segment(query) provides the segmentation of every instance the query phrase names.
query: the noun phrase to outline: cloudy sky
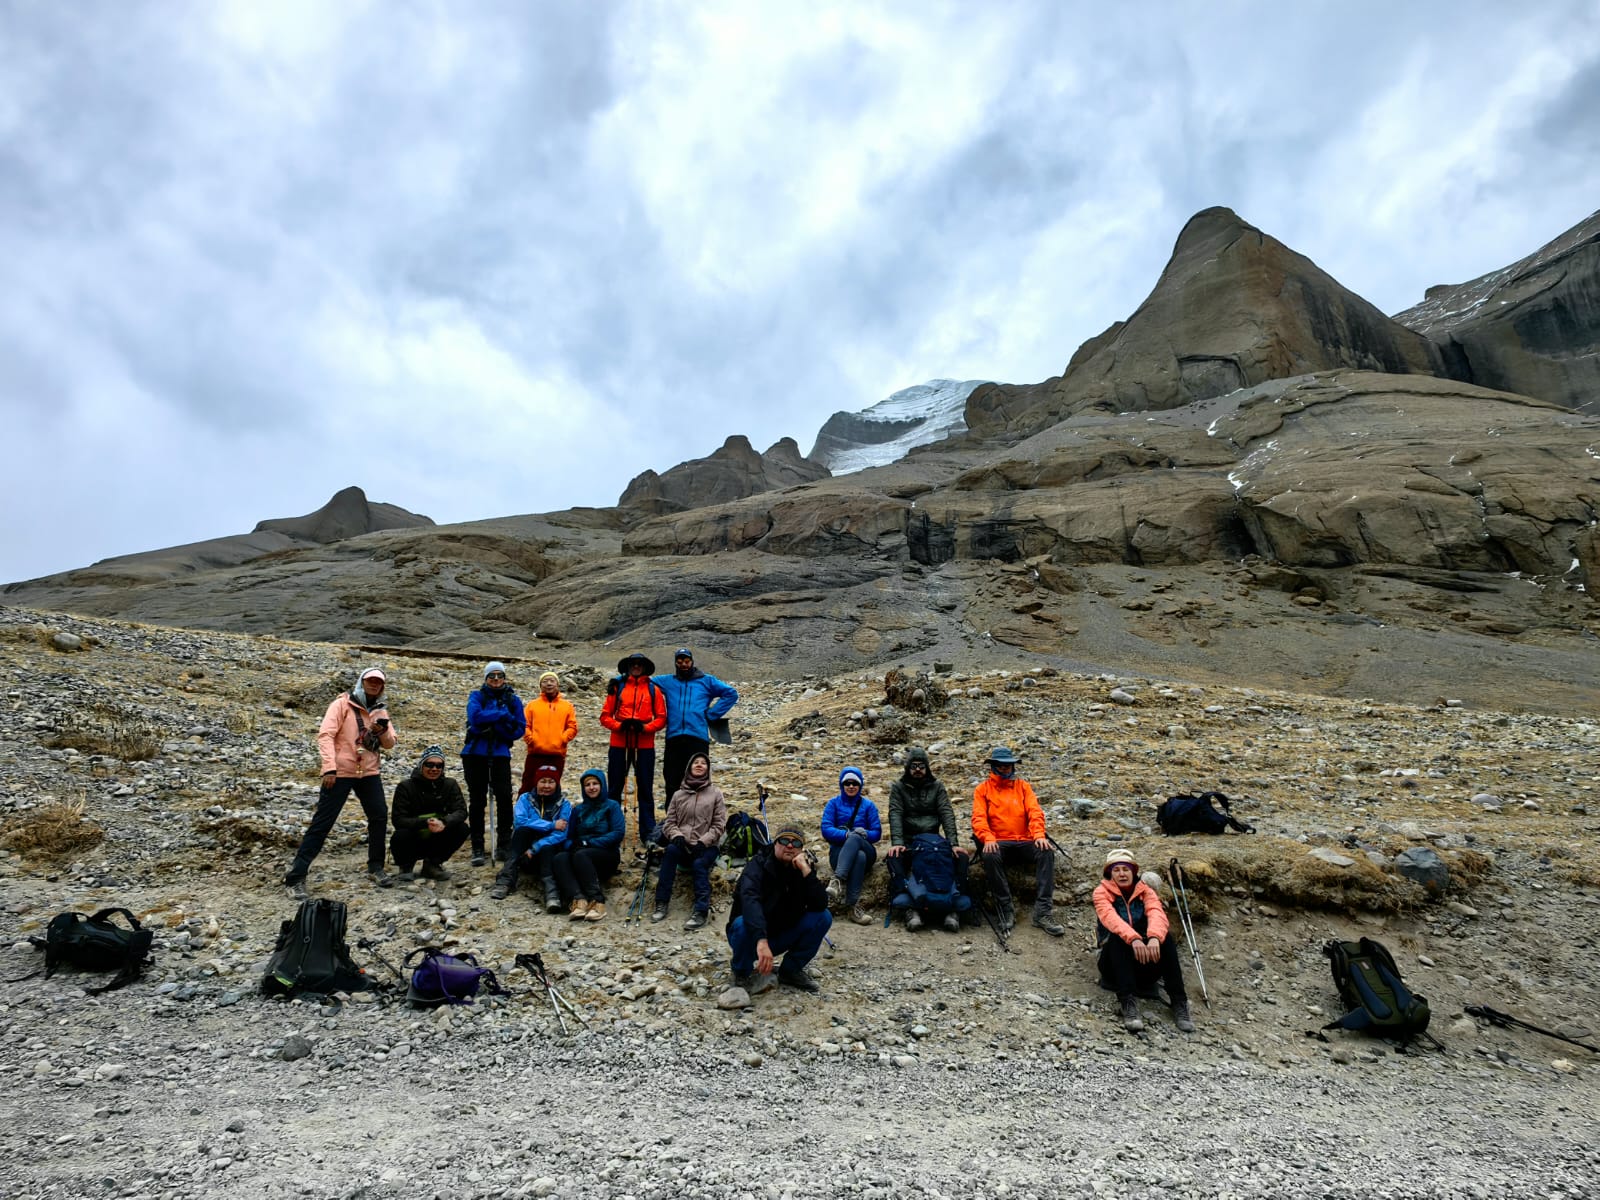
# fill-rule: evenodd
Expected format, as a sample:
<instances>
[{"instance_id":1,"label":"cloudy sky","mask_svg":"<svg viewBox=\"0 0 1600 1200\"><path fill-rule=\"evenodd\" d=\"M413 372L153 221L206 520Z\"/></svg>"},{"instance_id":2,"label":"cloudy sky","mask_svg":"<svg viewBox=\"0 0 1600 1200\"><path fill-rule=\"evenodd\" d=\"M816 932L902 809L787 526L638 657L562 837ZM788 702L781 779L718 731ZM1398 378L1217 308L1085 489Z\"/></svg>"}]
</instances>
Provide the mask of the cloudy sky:
<instances>
[{"instance_id":1,"label":"cloudy sky","mask_svg":"<svg viewBox=\"0 0 1600 1200\"><path fill-rule=\"evenodd\" d=\"M732 433L809 445L825 417L936 376L1031 382L1059 372L1077 345L1140 303L1192 212L1224 203L1388 311L1522 256L1600 207L1600 2L1117 3L784 3L779 0L438 2L0 0L0 406L10 452L0 489L0 580L26 578L108 556L248 530L259 518L300 515L346 484L445 522L614 501L632 475L708 453Z\"/></svg>"}]
</instances>

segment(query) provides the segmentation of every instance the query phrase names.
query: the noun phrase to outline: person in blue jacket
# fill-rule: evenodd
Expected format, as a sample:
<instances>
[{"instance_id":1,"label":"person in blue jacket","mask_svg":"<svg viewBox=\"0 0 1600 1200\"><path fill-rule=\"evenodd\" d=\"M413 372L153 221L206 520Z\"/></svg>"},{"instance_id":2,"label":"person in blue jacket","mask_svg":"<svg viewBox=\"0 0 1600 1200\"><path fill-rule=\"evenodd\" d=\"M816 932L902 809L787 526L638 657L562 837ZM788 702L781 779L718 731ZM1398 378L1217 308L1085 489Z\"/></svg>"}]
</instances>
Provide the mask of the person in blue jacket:
<instances>
[{"instance_id":1,"label":"person in blue jacket","mask_svg":"<svg viewBox=\"0 0 1600 1200\"><path fill-rule=\"evenodd\" d=\"M517 888L520 871L536 865L542 877L546 912L557 913L563 910L552 866L553 855L568 839L572 808L560 790L560 773L556 767L546 764L535 769L534 794L524 793L516 799L508 860L502 868L490 893L492 899L502 899Z\"/></svg>"},{"instance_id":2,"label":"person in blue jacket","mask_svg":"<svg viewBox=\"0 0 1600 1200\"><path fill-rule=\"evenodd\" d=\"M863 794L864 778L858 767L846 766L839 774L839 793L827 802L821 820L821 832L829 847L829 859L834 875L827 888L830 904L848 909L851 919L858 924L870 924L873 918L861 907L859 900L865 879L876 859L876 846L882 835L881 820L875 804Z\"/></svg>"},{"instance_id":3,"label":"person in blue jacket","mask_svg":"<svg viewBox=\"0 0 1600 1200\"><path fill-rule=\"evenodd\" d=\"M692 650L681 648L674 653L674 673L654 675L651 680L663 691L667 705L663 762L664 795L670 800L680 787L689 759L696 753L709 755L709 721L723 720L738 701L738 692L734 687L695 668Z\"/></svg>"},{"instance_id":4,"label":"person in blue jacket","mask_svg":"<svg viewBox=\"0 0 1600 1200\"><path fill-rule=\"evenodd\" d=\"M625 831L625 817L619 802L608 797L605 772L591 768L580 776L580 803L573 809L567 840L556 847L551 862L561 901L567 905L571 920L600 921L606 914L604 883L618 870Z\"/></svg>"},{"instance_id":5,"label":"person in blue jacket","mask_svg":"<svg viewBox=\"0 0 1600 1200\"><path fill-rule=\"evenodd\" d=\"M492 788L495 798L496 824L495 857L503 863L508 857L512 826L511 747L522 739L526 726L523 704L507 681L505 664L495 660L486 666L483 686L471 693L467 701L466 734L461 753L463 776L468 787L473 866L480 867L486 863L486 838L485 819L487 794Z\"/></svg>"}]
</instances>

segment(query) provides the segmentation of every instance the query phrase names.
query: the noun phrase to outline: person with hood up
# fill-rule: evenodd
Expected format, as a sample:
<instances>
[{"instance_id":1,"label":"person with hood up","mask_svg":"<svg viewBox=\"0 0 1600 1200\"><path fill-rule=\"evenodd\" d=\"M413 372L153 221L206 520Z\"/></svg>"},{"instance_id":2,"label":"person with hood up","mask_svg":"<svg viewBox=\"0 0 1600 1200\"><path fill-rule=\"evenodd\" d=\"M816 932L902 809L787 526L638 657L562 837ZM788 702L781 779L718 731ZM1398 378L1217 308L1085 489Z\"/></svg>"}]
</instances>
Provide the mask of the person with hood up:
<instances>
[{"instance_id":1,"label":"person with hood up","mask_svg":"<svg viewBox=\"0 0 1600 1200\"><path fill-rule=\"evenodd\" d=\"M614 875L620 864L620 853L625 831L625 819L619 803L606 795L606 776L600 769L589 769L580 776L580 803L573 809L567 840L555 849L551 862L561 901L568 906L570 920L601 921L606 914L604 883Z\"/></svg>"},{"instance_id":2,"label":"person with hood up","mask_svg":"<svg viewBox=\"0 0 1600 1200\"><path fill-rule=\"evenodd\" d=\"M913 746L908 752L902 776L891 784L889 796L890 846L886 853L886 866L890 879L891 899L906 891L906 877L909 867L911 842L922 833L940 834L950 843L954 854L957 880L964 892L968 859L967 848L960 843L956 818L944 784L935 777L927 749ZM914 932L923 926L923 918L913 909L907 908L906 928ZM949 932L960 933L960 916L951 912L943 919L943 927Z\"/></svg>"},{"instance_id":3,"label":"person with hood up","mask_svg":"<svg viewBox=\"0 0 1600 1200\"><path fill-rule=\"evenodd\" d=\"M1100 884L1095 888L1092 899L1097 919L1098 964L1101 986L1116 993L1124 1026L1131 1033L1145 1028L1135 994L1153 995L1157 977L1165 985L1175 1025L1182 1032L1193 1032L1195 1027L1190 1012L1180 958L1170 943L1169 923L1158 893L1139 878L1138 865L1132 852L1120 848L1107 854Z\"/></svg>"},{"instance_id":4,"label":"person with hood up","mask_svg":"<svg viewBox=\"0 0 1600 1200\"><path fill-rule=\"evenodd\" d=\"M1037 890L1032 923L1052 936L1061 937L1065 930L1052 916L1054 872L1054 849L1048 837L1043 811L1030 785L1016 776L1019 759L1008 746L996 746L989 756L990 775L974 791L971 824L988 884L999 906L999 923L1006 932L1015 927L1015 912L1004 866L1014 863L1034 866Z\"/></svg>"},{"instance_id":5,"label":"person with hood up","mask_svg":"<svg viewBox=\"0 0 1600 1200\"><path fill-rule=\"evenodd\" d=\"M567 840L572 808L560 791L559 774L552 765L537 768L534 793L519 795L514 809L509 858L499 873L489 895L498 901L516 889L521 871L536 867L543 883L546 912L560 913L562 906L551 863L555 851Z\"/></svg>"},{"instance_id":6,"label":"person with hood up","mask_svg":"<svg viewBox=\"0 0 1600 1200\"><path fill-rule=\"evenodd\" d=\"M394 880L384 872L384 845L388 819L387 805L381 778L381 751L394 749L397 739L385 701L386 677L381 669L371 666L362 672L354 689L336 698L327 708L317 735L322 773L318 801L314 815L282 883L303 900L306 876L352 791L356 795L367 818L367 877L379 887L392 887Z\"/></svg>"},{"instance_id":7,"label":"person with hood up","mask_svg":"<svg viewBox=\"0 0 1600 1200\"><path fill-rule=\"evenodd\" d=\"M612 798L621 802L630 770L634 772L638 796L637 833L642 846L647 847L655 840L656 827L653 791L653 775L655 763L655 734L665 726L667 717L666 699L661 689L650 677L654 671L654 663L642 653L634 653L618 661L619 676L610 682L600 716L601 725L610 732L607 770Z\"/></svg>"},{"instance_id":8,"label":"person with hood up","mask_svg":"<svg viewBox=\"0 0 1600 1200\"><path fill-rule=\"evenodd\" d=\"M826 804L821 820L821 833L829 848L829 863L835 875L826 888L830 903L848 909L852 922L863 925L871 924L873 919L859 904L865 879L876 859L876 846L882 835L881 821L875 803L864 796L864 778L860 769L848 766L841 770L839 778L840 792Z\"/></svg>"},{"instance_id":9,"label":"person with hood up","mask_svg":"<svg viewBox=\"0 0 1600 1200\"><path fill-rule=\"evenodd\" d=\"M508 683L504 664L494 660L485 667L483 686L469 694L466 706L466 737L460 754L469 797L473 852L472 866L483 866L486 860L486 808L488 791L494 792L496 821L495 858L503 863L508 857L512 823L512 797L510 763L511 746L525 734L524 705Z\"/></svg>"},{"instance_id":10,"label":"person with hood up","mask_svg":"<svg viewBox=\"0 0 1600 1200\"><path fill-rule=\"evenodd\" d=\"M574 706L561 694L559 676L549 669L539 676L539 693L524 706L526 756L519 793L533 791L533 774L539 765L553 765L563 774L570 744L577 735L579 728Z\"/></svg>"},{"instance_id":11,"label":"person with hood up","mask_svg":"<svg viewBox=\"0 0 1600 1200\"><path fill-rule=\"evenodd\" d=\"M390 844L391 855L400 872L399 881L410 883L415 877L414 868L418 858L422 859L421 875L426 879L444 881L451 877L443 865L464 843L468 835L468 810L459 785L445 776L445 755L442 747L434 745L428 747L411 775L396 786L392 803L393 833Z\"/></svg>"},{"instance_id":12,"label":"person with hood up","mask_svg":"<svg viewBox=\"0 0 1600 1200\"><path fill-rule=\"evenodd\" d=\"M669 801L665 818L660 828L665 847L659 870L652 921L659 922L667 916L673 885L680 865L687 864L693 875L694 908L684 927L687 931L699 929L707 923L711 897L710 871L717 859L727 822L725 798L720 788L712 782L709 757L704 752L691 755L687 764L682 784Z\"/></svg>"},{"instance_id":13,"label":"person with hood up","mask_svg":"<svg viewBox=\"0 0 1600 1200\"><path fill-rule=\"evenodd\" d=\"M668 705L663 752L664 795L670 800L680 785L690 756L695 753L709 754L710 722L723 720L738 700L738 692L734 687L696 668L691 649L681 648L674 653L674 673L653 676L653 680L661 689Z\"/></svg>"},{"instance_id":14,"label":"person with hood up","mask_svg":"<svg viewBox=\"0 0 1600 1200\"><path fill-rule=\"evenodd\" d=\"M755 997L777 982L804 992L818 993L821 987L805 968L820 948L832 923L826 892L817 875L813 858L805 848L806 834L798 824L788 823L776 827L772 842L748 862L738 881L725 934L732 950L733 983ZM774 981L773 972L780 955L782 959Z\"/></svg>"}]
</instances>

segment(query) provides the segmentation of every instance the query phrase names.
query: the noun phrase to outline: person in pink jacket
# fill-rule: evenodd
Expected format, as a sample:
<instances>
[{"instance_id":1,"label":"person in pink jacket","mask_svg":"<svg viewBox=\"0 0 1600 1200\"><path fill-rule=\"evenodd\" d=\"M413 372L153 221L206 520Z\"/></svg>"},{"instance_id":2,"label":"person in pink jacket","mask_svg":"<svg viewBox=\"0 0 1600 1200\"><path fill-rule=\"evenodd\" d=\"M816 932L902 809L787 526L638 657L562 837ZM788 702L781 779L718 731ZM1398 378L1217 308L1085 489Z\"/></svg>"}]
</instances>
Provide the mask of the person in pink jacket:
<instances>
[{"instance_id":1,"label":"person in pink jacket","mask_svg":"<svg viewBox=\"0 0 1600 1200\"><path fill-rule=\"evenodd\" d=\"M1125 1028L1131 1032L1143 1031L1144 1026L1135 995L1153 996L1158 977L1167 989L1175 1025L1183 1032L1194 1031L1179 955L1171 943L1168 920L1158 893L1139 878L1137 861L1130 851L1120 848L1107 854L1100 883L1091 897L1096 914L1101 986L1116 992Z\"/></svg>"},{"instance_id":2,"label":"person in pink jacket","mask_svg":"<svg viewBox=\"0 0 1600 1200\"><path fill-rule=\"evenodd\" d=\"M385 702L386 677L379 668L364 669L354 690L335 699L327 708L317 738L321 761L321 786L317 806L310 825L282 882L300 898L304 898L306 876L351 793L355 793L367 818L368 877L379 887L393 887L393 879L383 870L388 813L381 776L381 751L393 749L398 741Z\"/></svg>"}]
</instances>

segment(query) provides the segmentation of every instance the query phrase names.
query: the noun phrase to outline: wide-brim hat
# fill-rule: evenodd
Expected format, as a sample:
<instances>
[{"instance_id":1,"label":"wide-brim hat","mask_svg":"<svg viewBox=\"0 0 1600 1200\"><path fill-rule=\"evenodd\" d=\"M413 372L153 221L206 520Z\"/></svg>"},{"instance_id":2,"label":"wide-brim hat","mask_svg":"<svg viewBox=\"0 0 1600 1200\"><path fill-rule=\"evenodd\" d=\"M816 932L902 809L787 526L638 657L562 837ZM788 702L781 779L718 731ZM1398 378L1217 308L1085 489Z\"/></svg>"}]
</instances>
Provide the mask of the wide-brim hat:
<instances>
[{"instance_id":1,"label":"wide-brim hat","mask_svg":"<svg viewBox=\"0 0 1600 1200\"><path fill-rule=\"evenodd\" d=\"M620 674L626 675L631 664L636 663L642 663L646 675L654 674L656 669L652 660L642 653L636 652L619 660L617 668Z\"/></svg>"},{"instance_id":2,"label":"wide-brim hat","mask_svg":"<svg viewBox=\"0 0 1600 1200\"><path fill-rule=\"evenodd\" d=\"M990 753L988 761L992 763L1007 764L1016 764L1020 762L1019 758L1009 746L995 746Z\"/></svg>"},{"instance_id":3,"label":"wide-brim hat","mask_svg":"<svg viewBox=\"0 0 1600 1200\"><path fill-rule=\"evenodd\" d=\"M1109 878L1111 870L1115 865L1126 865L1131 867L1136 877L1139 875L1139 866L1134 855L1127 849L1116 849L1109 852L1106 856L1102 873L1103 878Z\"/></svg>"}]
</instances>

